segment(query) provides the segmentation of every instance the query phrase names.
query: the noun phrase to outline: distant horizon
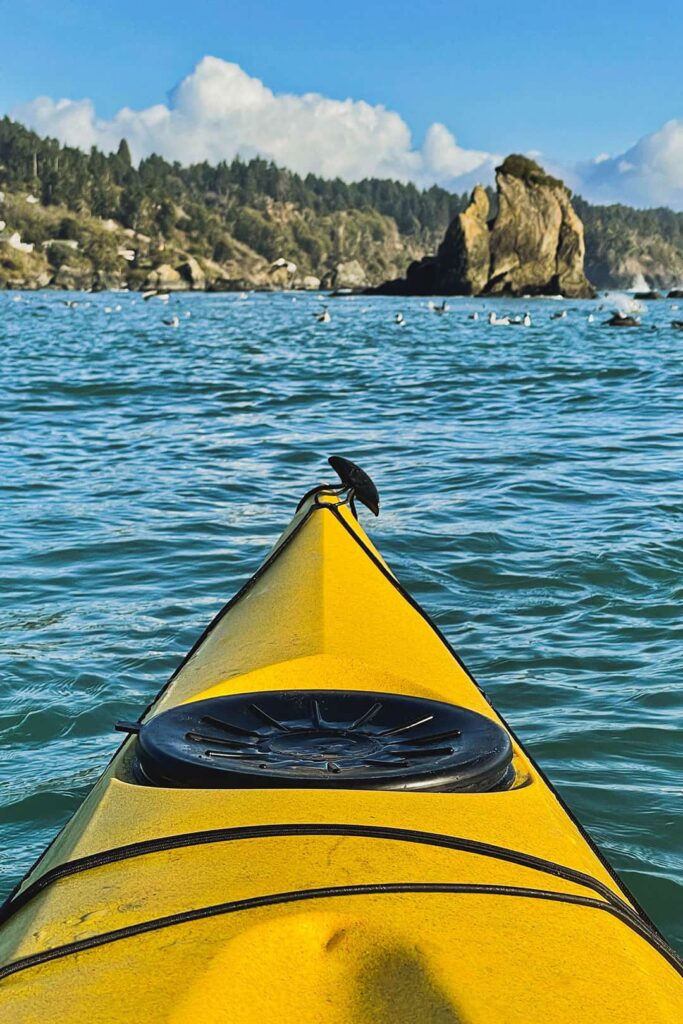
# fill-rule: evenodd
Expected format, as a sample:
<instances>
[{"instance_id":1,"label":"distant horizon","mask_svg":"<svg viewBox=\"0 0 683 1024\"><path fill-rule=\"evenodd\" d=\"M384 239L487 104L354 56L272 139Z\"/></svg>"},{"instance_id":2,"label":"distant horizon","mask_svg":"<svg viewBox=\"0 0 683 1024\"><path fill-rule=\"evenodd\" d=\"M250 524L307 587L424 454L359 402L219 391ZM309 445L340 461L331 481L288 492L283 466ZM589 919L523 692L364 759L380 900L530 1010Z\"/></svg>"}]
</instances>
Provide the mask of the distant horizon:
<instances>
[{"instance_id":1,"label":"distant horizon","mask_svg":"<svg viewBox=\"0 0 683 1024\"><path fill-rule=\"evenodd\" d=\"M112 151L125 136L136 161L153 152L184 164L261 156L298 173L354 181L372 177L411 181L423 188L435 184L459 193L493 181L493 169L508 152L530 155L588 201L683 210L683 77L678 50L683 17L667 0L653 0L646 10L579 0L570 9L549 11L540 0L528 0L520 10L494 0L475 19L465 3L434 0L427 19L380 1L348 0L343 12L321 12L311 0L284 7L270 0L248 6L195 0L191 18L177 0L149 0L142 12L129 0L90 6L83 0L66 0L56 12L33 0L3 9L5 37L14 39L0 70L0 111L46 135L75 146Z\"/></svg>"}]
</instances>

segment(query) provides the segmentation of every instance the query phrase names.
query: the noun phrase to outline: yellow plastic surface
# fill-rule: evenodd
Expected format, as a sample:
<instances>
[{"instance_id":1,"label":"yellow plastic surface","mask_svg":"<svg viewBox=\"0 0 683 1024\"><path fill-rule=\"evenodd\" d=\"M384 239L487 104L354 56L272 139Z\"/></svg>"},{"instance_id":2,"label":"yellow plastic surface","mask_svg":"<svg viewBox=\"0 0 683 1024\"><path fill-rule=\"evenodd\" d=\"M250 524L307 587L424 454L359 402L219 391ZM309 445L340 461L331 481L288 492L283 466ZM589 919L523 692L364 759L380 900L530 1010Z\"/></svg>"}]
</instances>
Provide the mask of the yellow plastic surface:
<instances>
[{"instance_id":1,"label":"yellow plastic surface","mask_svg":"<svg viewBox=\"0 0 683 1024\"><path fill-rule=\"evenodd\" d=\"M683 986L673 966L638 934L605 910L527 898L475 894L385 894L323 898L240 911L135 935L22 971L0 981L0 1018L21 1024L55 1018L77 1024L129 1021L212 1024L271 1021L276 1024L407 1022L493 1024L565 1024L637 1022L667 1024L683 1018ZM411 694L459 704L501 721L435 633L329 510L307 514L307 506L282 538L267 569L214 626L150 711L151 716L177 704L221 694L292 688L351 688ZM268 837L160 851L58 880L0 928L0 963L175 913L270 894L332 886L395 883L466 883L523 886L600 899L592 890L536 870L469 853L359 836ZM135 785L130 774L131 741L126 742L86 801L24 883L65 861L144 839L233 826L302 823L368 825L427 831L509 847L585 872L628 900L518 745L514 743L516 786L508 792L473 794L281 790L171 790ZM352 532L374 551L345 506L339 510Z\"/></svg>"}]
</instances>

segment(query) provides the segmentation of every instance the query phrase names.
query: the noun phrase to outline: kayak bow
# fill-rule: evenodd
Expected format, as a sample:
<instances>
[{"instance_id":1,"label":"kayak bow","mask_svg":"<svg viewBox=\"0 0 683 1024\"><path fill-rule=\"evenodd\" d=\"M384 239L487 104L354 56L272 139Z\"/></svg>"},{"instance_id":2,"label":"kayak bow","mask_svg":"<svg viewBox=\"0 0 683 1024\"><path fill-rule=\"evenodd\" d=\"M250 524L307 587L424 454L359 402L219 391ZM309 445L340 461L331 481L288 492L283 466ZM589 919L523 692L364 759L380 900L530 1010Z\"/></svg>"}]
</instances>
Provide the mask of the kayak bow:
<instances>
[{"instance_id":1,"label":"kayak bow","mask_svg":"<svg viewBox=\"0 0 683 1024\"><path fill-rule=\"evenodd\" d=\"M0 910L0 1009L3 1019L22 1024L55 1016L74 1024L107 1024L124 1021L219 1024L250 1022L541 1024L629 1022L668 1024L683 1017L683 986L679 961L601 856L435 626L399 583L356 520L354 497L377 514L380 500L371 480L348 460L335 459L342 487L319 487L306 494L290 525L256 574L216 617L138 723L120 724L128 736L81 807Z\"/></svg>"}]
</instances>

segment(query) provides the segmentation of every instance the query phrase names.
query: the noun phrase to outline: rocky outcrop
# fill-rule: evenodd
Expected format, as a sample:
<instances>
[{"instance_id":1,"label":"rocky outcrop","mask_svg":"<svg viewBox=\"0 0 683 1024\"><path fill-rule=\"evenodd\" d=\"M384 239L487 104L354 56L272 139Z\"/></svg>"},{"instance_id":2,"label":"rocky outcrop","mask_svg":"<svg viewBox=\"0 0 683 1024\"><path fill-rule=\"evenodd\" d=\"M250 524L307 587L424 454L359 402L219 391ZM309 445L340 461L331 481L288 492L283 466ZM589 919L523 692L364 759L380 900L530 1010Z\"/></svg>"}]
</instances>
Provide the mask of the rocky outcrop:
<instances>
[{"instance_id":1,"label":"rocky outcrop","mask_svg":"<svg viewBox=\"0 0 683 1024\"><path fill-rule=\"evenodd\" d=\"M177 267L177 271L180 276L192 290L204 290L206 286L206 276L197 260L193 257L190 257Z\"/></svg>"},{"instance_id":2,"label":"rocky outcrop","mask_svg":"<svg viewBox=\"0 0 683 1024\"><path fill-rule=\"evenodd\" d=\"M188 282L182 278L179 272L169 264L162 264L151 270L144 283L145 289L156 289L164 291L174 291L183 290L188 288Z\"/></svg>"},{"instance_id":3,"label":"rocky outcrop","mask_svg":"<svg viewBox=\"0 0 683 1024\"><path fill-rule=\"evenodd\" d=\"M489 199L484 189L477 185L466 209L453 220L436 255L411 264L405 280L389 282L377 290L394 294L525 295L561 294L576 298L592 297L595 293L584 272L585 247L582 223L572 206L569 192L562 182L549 176L534 162L523 157L511 156L496 170L496 215L489 220Z\"/></svg>"},{"instance_id":4,"label":"rocky outcrop","mask_svg":"<svg viewBox=\"0 0 683 1024\"><path fill-rule=\"evenodd\" d=\"M360 289L365 287L367 283L366 272L364 268L359 261L354 259L346 262L337 263L333 270L324 276L322 283L322 288L331 288L336 289L343 288Z\"/></svg>"},{"instance_id":5,"label":"rocky outcrop","mask_svg":"<svg viewBox=\"0 0 683 1024\"><path fill-rule=\"evenodd\" d=\"M321 279L313 275L306 275L300 282L295 281L294 286L307 291L314 291L320 289L321 285Z\"/></svg>"},{"instance_id":6,"label":"rocky outcrop","mask_svg":"<svg viewBox=\"0 0 683 1024\"><path fill-rule=\"evenodd\" d=\"M453 220L438 251L437 257L439 284L440 290L465 294L478 295L485 289L488 282L491 257L491 241L488 223L490 208L489 198L484 188L476 185L468 207Z\"/></svg>"},{"instance_id":7,"label":"rocky outcrop","mask_svg":"<svg viewBox=\"0 0 683 1024\"><path fill-rule=\"evenodd\" d=\"M54 287L66 290L87 290L91 288L92 284L92 269L88 266L80 266L61 264L57 270L54 276L52 283Z\"/></svg>"}]
</instances>

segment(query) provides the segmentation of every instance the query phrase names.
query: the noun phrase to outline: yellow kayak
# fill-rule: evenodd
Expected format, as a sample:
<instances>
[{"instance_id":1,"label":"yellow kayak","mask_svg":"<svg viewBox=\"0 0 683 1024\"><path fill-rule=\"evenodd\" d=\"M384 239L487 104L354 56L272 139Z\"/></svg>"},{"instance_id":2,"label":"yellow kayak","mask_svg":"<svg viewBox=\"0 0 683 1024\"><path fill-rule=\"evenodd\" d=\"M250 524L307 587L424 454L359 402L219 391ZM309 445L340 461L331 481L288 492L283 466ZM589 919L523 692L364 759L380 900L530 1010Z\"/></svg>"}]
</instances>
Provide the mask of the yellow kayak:
<instances>
[{"instance_id":1,"label":"yellow kayak","mask_svg":"<svg viewBox=\"0 0 683 1024\"><path fill-rule=\"evenodd\" d=\"M70 1024L270 1024L420 1024L670 1024L683 1019L681 963L611 870L435 626L390 571L356 519L357 500L377 513L380 499L367 475L343 458L331 459L342 485L317 487L305 496L291 523L257 573L221 611L138 722L120 725L128 735L90 795L1 909L0 1020L18 1024L56 1020Z\"/></svg>"}]
</instances>

